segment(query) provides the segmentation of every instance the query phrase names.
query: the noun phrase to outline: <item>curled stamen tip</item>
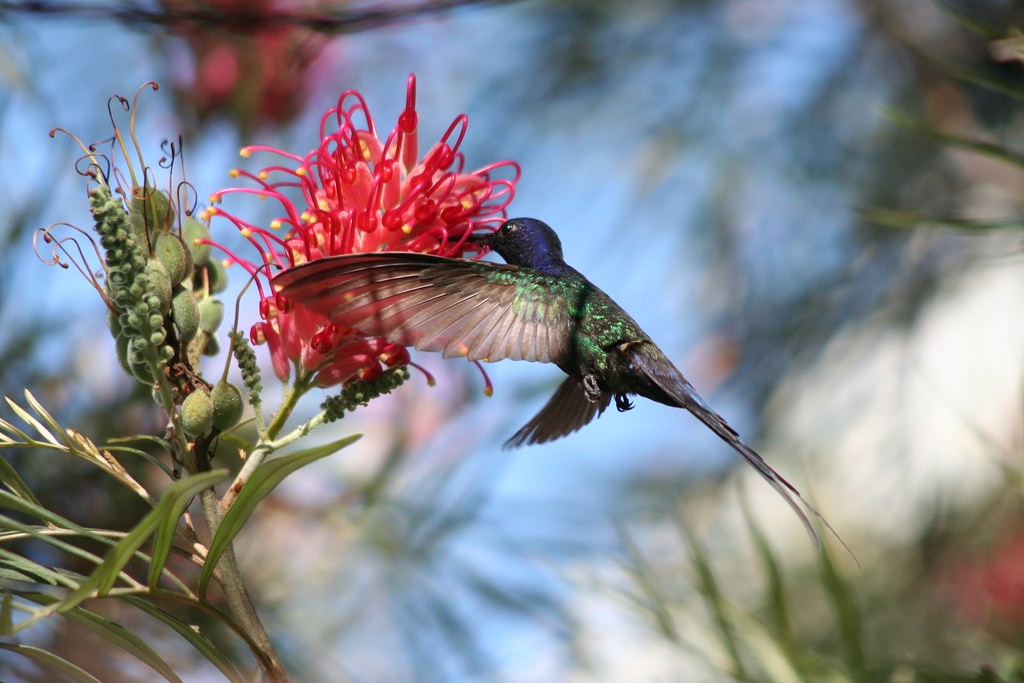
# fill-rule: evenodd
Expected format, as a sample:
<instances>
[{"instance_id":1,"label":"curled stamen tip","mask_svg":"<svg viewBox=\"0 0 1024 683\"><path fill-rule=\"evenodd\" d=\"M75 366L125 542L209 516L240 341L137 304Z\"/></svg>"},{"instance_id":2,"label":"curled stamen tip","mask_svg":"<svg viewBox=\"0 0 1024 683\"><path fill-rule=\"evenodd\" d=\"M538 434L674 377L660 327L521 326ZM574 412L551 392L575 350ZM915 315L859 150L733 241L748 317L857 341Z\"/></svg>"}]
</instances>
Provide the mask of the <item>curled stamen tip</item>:
<instances>
[{"instance_id":1,"label":"curled stamen tip","mask_svg":"<svg viewBox=\"0 0 1024 683\"><path fill-rule=\"evenodd\" d=\"M248 158L251 156L252 150L250 147L242 147L239 153L243 158Z\"/></svg>"},{"instance_id":2,"label":"curled stamen tip","mask_svg":"<svg viewBox=\"0 0 1024 683\"><path fill-rule=\"evenodd\" d=\"M493 397L494 393L494 391L493 386L485 386L485 387L483 391L484 395L488 397Z\"/></svg>"}]
</instances>

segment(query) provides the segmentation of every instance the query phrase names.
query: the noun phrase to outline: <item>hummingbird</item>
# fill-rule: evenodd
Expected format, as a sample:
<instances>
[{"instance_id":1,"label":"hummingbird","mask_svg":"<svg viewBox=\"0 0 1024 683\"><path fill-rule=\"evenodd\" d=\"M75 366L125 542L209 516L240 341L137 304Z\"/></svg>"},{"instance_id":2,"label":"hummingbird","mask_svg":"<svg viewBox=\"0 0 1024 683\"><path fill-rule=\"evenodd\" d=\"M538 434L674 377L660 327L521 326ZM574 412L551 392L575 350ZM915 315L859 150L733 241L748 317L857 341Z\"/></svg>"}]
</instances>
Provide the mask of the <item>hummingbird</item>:
<instances>
[{"instance_id":1,"label":"hummingbird","mask_svg":"<svg viewBox=\"0 0 1024 683\"><path fill-rule=\"evenodd\" d=\"M377 252L326 257L287 270L274 277L274 285L286 300L323 315L336 324L388 342L475 361L522 360L556 364L567 376L543 408L505 443L505 448L545 443L573 433L603 413L614 400L618 412L632 410L634 395L688 411L744 458L788 503L799 517L816 547L821 544L811 516L831 527L788 481L771 468L701 396L668 357L617 303L564 260L561 242L553 229L536 218L507 219L495 232L471 238L474 243L497 252L506 264L406 252Z\"/></svg>"}]
</instances>

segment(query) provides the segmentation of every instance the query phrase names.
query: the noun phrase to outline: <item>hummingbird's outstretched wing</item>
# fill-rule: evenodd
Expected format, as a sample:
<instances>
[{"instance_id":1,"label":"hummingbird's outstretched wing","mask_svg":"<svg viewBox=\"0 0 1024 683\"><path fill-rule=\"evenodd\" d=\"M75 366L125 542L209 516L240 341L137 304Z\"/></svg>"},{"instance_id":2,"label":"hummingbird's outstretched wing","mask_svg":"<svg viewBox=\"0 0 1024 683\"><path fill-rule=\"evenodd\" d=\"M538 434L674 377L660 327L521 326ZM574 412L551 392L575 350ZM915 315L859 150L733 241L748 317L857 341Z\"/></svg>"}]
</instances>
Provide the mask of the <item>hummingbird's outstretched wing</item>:
<instances>
[{"instance_id":1,"label":"hummingbird's outstretched wing","mask_svg":"<svg viewBox=\"0 0 1024 683\"><path fill-rule=\"evenodd\" d=\"M560 363L568 353L571 322L565 301L551 294L559 284L554 277L530 270L527 278L517 266L400 252L382 252L325 258L286 270L272 281L286 299L326 316L333 322L365 335L426 351L441 351L446 358L464 356L471 360L497 361L505 359Z\"/></svg>"},{"instance_id":2,"label":"hummingbird's outstretched wing","mask_svg":"<svg viewBox=\"0 0 1024 683\"><path fill-rule=\"evenodd\" d=\"M529 444L545 443L562 437L578 430L604 411L611 401L611 394L605 394L596 402L590 402L586 397L582 383L574 378L570 377L565 379L540 412L506 441L503 447L507 449Z\"/></svg>"},{"instance_id":3,"label":"hummingbird's outstretched wing","mask_svg":"<svg viewBox=\"0 0 1024 683\"><path fill-rule=\"evenodd\" d=\"M621 348L624 362L629 363L651 382L650 386L638 392L656 401L685 408L742 456L786 501L797 514L816 546L820 548L820 539L811 517L817 517L842 542L830 525L801 495L798 490L766 463L760 455L741 440L737 432L703 400L682 374L652 342L624 344Z\"/></svg>"}]
</instances>

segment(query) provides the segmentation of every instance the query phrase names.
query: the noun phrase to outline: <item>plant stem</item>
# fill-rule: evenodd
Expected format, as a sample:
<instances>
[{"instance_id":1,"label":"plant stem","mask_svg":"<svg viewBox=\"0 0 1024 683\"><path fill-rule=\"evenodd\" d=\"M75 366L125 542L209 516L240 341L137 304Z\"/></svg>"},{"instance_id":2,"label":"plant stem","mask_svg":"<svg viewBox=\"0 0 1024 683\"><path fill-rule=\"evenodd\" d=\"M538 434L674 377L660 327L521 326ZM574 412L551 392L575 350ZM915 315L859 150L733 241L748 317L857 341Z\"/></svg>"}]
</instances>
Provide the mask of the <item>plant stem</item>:
<instances>
[{"instance_id":1,"label":"plant stem","mask_svg":"<svg viewBox=\"0 0 1024 683\"><path fill-rule=\"evenodd\" d=\"M255 609L240 573L232 546L230 543L218 562L217 576L226 596L228 604L233 616L248 637L252 649L267 680L276 683L289 683L291 679L273 645ZM215 536L221 520L220 506L213 489L207 489L201 493L202 506L211 537Z\"/></svg>"}]
</instances>

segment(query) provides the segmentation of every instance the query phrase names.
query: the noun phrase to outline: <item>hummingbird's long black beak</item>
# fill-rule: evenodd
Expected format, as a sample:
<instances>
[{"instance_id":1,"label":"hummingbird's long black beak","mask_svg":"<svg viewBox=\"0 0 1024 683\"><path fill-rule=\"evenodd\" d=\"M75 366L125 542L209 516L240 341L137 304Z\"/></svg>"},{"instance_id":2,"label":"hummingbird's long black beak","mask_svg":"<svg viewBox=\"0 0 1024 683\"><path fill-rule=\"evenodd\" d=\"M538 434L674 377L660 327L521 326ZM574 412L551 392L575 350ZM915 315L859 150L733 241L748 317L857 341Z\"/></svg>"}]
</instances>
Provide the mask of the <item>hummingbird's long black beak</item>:
<instances>
[{"instance_id":1,"label":"hummingbird's long black beak","mask_svg":"<svg viewBox=\"0 0 1024 683\"><path fill-rule=\"evenodd\" d=\"M486 232L477 232L471 233L466 242L473 245L482 247L491 248L492 244L493 232L488 231Z\"/></svg>"}]
</instances>

